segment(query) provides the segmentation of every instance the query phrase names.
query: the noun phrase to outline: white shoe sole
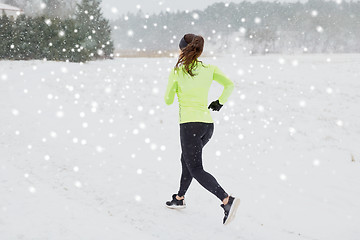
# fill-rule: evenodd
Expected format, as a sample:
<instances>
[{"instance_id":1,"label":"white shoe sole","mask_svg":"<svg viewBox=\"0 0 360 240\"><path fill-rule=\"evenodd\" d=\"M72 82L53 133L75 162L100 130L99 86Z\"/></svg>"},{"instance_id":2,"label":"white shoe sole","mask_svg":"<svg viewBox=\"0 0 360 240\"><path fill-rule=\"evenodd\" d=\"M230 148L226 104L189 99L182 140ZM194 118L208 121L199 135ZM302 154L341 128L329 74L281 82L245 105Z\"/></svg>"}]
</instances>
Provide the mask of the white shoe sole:
<instances>
[{"instance_id":1,"label":"white shoe sole","mask_svg":"<svg viewBox=\"0 0 360 240\"><path fill-rule=\"evenodd\" d=\"M238 208L240 203L240 199L236 198L235 198L232 205L227 219L224 224L225 225L229 223L235 218L236 214Z\"/></svg>"},{"instance_id":2,"label":"white shoe sole","mask_svg":"<svg viewBox=\"0 0 360 240\"><path fill-rule=\"evenodd\" d=\"M177 206L177 205L170 206L166 205L167 208L174 209L181 209L186 208L186 205Z\"/></svg>"}]
</instances>

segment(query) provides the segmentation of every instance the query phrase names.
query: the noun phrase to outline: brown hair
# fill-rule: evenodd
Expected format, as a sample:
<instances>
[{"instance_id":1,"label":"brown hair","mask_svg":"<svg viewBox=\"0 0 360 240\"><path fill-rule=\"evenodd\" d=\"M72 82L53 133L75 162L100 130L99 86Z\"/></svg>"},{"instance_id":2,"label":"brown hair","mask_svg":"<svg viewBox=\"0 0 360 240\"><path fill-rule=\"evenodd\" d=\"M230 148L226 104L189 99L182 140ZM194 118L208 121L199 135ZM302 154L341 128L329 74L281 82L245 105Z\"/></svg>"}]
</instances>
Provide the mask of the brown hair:
<instances>
[{"instance_id":1,"label":"brown hair","mask_svg":"<svg viewBox=\"0 0 360 240\"><path fill-rule=\"evenodd\" d=\"M194 76L193 72L192 72L195 66L195 65L191 63L197 63L199 62L204 66L202 62L197 59L202 53L204 45L204 41L203 37L199 35L189 34L185 34L184 37L185 41L189 44L186 47L181 49L182 50L179 56L178 62L176 64L174 69L178 69L182 64L184 67L183 71L189 74L189 75L193 77Z\"/></svg>"}]
</instances>

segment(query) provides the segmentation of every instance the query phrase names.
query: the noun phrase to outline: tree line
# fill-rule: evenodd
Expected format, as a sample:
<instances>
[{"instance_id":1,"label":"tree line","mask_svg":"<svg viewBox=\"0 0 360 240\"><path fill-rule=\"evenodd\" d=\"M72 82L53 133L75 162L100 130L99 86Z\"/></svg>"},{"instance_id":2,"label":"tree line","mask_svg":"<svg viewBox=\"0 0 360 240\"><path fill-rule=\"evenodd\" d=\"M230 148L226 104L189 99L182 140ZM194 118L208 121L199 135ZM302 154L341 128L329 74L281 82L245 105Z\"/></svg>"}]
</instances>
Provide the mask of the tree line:
<instances>
[{"instance_id":1,"label":"tree line","mask_svg":"<svg viewBox=\"0 0 360 240\"><path fill-rule=\"evenodd\" d=\"M82 0L81 4L77 4L77 8L75 14L66 18L42 15L43 16L31 16L19 15L16 19L10 18L3 12L0 18L0 59L22 60L35 59L42 59L62 61L81 62L103 58L113 58L114 45L111 36L111 28L108 21L102 15L100 7L100 2L95 0Z\"/></svg>"},{"instance_id":2,"label":"tree line","mask_svg":"<svg viewBox=\"0 0 360 240\"><path fill-rule=\"evenodd\" d=\"M158 14L147 15L140 11L136 13L129 13L110 23L114 26L113 38L117 48L140 50L161 50L171 51L177 49L178 42L183 35L189 32L205 36L205 44L216 46L218 50L243 49L247 52L263 54L270 53L293 53L298 52L321 53L335 53L360 52L360 1L333 1L311 0L306 2L265 2L261 1L253 2L244 1L239 3L214 3L203 10L167 12L162 12Z\"/></svg>"}]
</instances>

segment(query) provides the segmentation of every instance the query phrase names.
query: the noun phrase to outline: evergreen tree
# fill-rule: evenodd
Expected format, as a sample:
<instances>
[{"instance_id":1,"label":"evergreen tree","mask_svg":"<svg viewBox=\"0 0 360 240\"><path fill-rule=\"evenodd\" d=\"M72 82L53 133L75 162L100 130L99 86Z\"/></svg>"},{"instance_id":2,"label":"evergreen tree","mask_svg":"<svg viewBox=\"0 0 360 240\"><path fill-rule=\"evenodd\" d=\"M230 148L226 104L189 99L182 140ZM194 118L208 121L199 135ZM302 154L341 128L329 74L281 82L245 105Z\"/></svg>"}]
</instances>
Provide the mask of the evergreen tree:
<instances>
[{"instance_id":1,"label":"evergreen tree","mask_svg":"<svg viewBox=\"0 0 360 240\"><path fill-rule=\"evenodd\" d=\"M12 26L12 22L6 15L4 11L3 10L0 20L0 57L1 59L8 58L11 56L12 37L13 33Z\"/></svg>"},{"instance_id":2,"label":"evergreen tree","mask_svg":"<svg viewBox=\"0 0 360 240\"><path fill-rule=\"evenodd\" d=\"M26 16L24 15L20 15L15 21L14 25L13 38L14 49L15 49L13 57L15 59L24 59L25 57L28 53L28 47L29 43L28 38L28 33L29 27L27 26L28 22Z\"/></svg>"},{"instance_id":3,"label":"evergreen tree","mask_svg":"<svg viewBox=\"0 0 360 240\"><path fill-rule=\"evenodd\" d=\"M58 51L59 50L54 47L53 43L55 39L59 38L59 31L56 26L56 21L59 21L58 18L48 18L44 16L39 16L41 17L35 17L34 20L39 27L38 26L38 31L40 31L41 41L39 41L39 52L38 57L41 59L53 60L57 60L56 56L57 55L53 53Z\"/></svg>"},{"instance_id":4,"label":"evergreen tree","mask_svg":"<svg viewBox=\"0 0 360 240\"><path fill-rule=\"evenodd\" d=\"M76 17L76 26L79 33L80 39L84 39L80 44L89 54L92 59L103 58L112 58L113 54L114 47L111 38L111 28L108 21L103 16L101 12L100 3L102 1L94 0L82 0L81 4L78 4L77 8Z\"/></svg>"}]
</instances>

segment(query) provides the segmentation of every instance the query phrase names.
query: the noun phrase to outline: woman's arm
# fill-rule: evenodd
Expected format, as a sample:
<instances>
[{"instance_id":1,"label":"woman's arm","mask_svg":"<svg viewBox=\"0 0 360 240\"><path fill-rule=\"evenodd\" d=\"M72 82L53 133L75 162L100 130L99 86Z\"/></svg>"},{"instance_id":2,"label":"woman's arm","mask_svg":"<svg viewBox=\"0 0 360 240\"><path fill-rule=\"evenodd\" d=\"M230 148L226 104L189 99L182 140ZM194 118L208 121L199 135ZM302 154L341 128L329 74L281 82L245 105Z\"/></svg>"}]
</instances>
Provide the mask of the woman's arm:
<instances>
[{"instance_id":1,"label":"woman's arm","mask_svg":"<svg viewBox=\"0 0 360 240\"><path fill-rule=\"evenodd\" d=\"M164 99L165 99L165 103L168 105L170 105L172 104L174 100L175 94L177 91L177 83L176 79L174 75L174 70L172 70L169 75L168 80L167 88L166 91Z\"/></svg>"},{"instance_id":2,"label":"woman's arm","mask_svg":"<svg viewBox=\"0 0 360 240\"><path fill-rule=\"evenodd\" d=\"M223 92L222 93L218 100L219 100L219 103L223 105L231 94L234 88L234 85L232 81L228 78L226 76L217 66L214 66L213 80L217 81L219 83L224 86Z\"/></svg>"}]
</instances>

